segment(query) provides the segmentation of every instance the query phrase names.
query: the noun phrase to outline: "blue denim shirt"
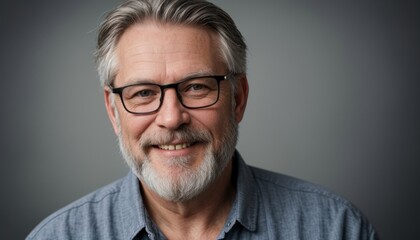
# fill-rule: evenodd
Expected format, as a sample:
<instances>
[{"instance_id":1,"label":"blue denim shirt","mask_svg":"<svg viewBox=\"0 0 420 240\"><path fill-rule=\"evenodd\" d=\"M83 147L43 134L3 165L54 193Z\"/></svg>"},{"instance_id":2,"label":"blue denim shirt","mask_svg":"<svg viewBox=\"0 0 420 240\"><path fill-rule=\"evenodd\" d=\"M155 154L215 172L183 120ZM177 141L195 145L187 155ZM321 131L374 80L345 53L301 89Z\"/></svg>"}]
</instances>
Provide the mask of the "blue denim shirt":
<instances>
[{"instance_id":1,"label":"blue denim shirt","mask_svg":"<svg viewBox=\"0 0 420 240\"><path fill-rule=\"evenodd\" d=\"M356 240L367 239L379 239L373 227L361 213L348 201L313 184L287 176L252 167L246 165L239 153L235 153L234 164L237 194L233 205L224 227L219 234L218 239L317 239L321 240L336 239ZM128 239L166 239L149 218L142 201L139 182L135 175L131 173L128 176L96 191L54 213L39 224L26 239Z\"/></svg>"}]
</instances>

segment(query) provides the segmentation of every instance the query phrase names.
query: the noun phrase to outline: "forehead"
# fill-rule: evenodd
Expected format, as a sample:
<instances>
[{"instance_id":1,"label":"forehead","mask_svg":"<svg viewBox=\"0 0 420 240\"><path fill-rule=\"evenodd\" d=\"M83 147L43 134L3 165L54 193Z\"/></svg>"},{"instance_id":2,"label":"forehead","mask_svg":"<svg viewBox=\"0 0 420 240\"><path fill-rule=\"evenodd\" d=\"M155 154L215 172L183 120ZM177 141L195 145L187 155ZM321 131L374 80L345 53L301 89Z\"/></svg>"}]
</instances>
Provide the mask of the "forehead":
<instances>
[{"instance_id":1,"label":"forehead","mask_svg":"<svg viewBox=\"0 0 420 240\"><path fill-rule=\"evenodd\" d=\"M152 22L145 22L147 23L135 24L127 29L121 37L117 45L117 54L118 70L116 80L124 84L141 79L147 79L162 82L172 82L192 74L202 73L221 74L225 72L224 68L225 64L221 61L218 36L215 32L205 28L191 26L168 24L163 24Z\"/></svg>"}]
</instances>

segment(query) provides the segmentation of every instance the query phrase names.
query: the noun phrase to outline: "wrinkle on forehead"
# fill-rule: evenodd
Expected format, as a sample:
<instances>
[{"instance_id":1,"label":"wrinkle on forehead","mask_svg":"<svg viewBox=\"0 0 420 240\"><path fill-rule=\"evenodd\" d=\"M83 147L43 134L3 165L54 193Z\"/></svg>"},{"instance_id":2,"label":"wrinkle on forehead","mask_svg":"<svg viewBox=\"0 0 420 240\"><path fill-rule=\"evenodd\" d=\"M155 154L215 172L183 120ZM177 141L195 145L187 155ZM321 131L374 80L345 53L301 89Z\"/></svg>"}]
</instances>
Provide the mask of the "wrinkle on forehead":
<instances>
[{"instance_id":1,"label":"wrinkle on forehead","mask_svg":"<svg viewBox=\"0 0 420 240\"><path fill-rule=\"evenodd\" d=\"M142 23L131 26L122 36L117 46L118 61L120 65L119 73L116 75L124 75L123 78L135 78L142 73L146 75L158 75L149 78L157 78L161 79L174 78L183 78L182 75L200 72L207 72L215 74L218 70L221 74L220 65L224 65L220 59L218 35L212 31L197 27L181 25L167 24Z\"/></svg>"},{"instance_id":2,"label":"wrinkle on forehead","mask_svg":"<svg viewBox=\"0 0 420 240\"><path fill-rule=\"evenodd\" d=\"M212 49L219 44L218 37L214 31L200 27L195 26L171 24L167 23L163 24L152 22L147 22L145 23L141 23L135 24L128 28L121 37L117 45L121 45L122 42L129 46L127 49L129 54L134 47L143 52L143 53L156 54L162 53L167 54L175 54L179 52L194 52L198 46L199 49L207 46L207 49L217 51L217 49ZM188 34L191 39L188 43L177 37L180 34ZM175 51L172 45L176 45L178 47ZM197 33L198 30L200 34L191 34L191 32Z\"/></svg>"}]
</instances>

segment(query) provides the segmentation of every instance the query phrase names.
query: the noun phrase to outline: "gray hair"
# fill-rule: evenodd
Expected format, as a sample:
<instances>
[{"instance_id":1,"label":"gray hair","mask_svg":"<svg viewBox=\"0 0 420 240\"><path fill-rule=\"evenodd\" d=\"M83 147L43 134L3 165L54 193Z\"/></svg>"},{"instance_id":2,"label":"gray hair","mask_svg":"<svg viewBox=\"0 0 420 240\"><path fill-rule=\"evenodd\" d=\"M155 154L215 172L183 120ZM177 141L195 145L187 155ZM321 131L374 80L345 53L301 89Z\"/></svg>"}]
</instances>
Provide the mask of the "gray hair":
<instances>
[{"instance_id":1,"label":"gray hair","mask_svg":"<svg viewBox=\"0 0 420 240\"><path fill-rule=\"evenodd\" d=\"M112 83L118 71L118 65L115 52L117 44L124 31L134 24L152 20L158 22L198 26L209 29L216 32L219 37L219 47L221 56L231 73L246 73L246 51L247 47L242 35L229 15L224 11L213 4L203 0L128 0L112 11L108 14L103 22L100 26L97 43L97 49L95 55L95 59L100 80L102 87Z\"/></svg>"}]
</instances>

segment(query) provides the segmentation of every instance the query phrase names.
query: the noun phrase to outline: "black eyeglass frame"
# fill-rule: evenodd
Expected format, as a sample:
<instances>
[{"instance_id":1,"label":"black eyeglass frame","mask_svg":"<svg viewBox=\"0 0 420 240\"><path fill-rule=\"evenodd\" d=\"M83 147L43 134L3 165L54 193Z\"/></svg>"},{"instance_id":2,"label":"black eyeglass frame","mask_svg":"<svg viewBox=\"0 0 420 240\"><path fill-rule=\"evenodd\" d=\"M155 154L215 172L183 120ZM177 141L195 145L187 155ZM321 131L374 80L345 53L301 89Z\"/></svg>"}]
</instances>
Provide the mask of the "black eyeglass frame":
<instances>
[{"instance_id":1,"label":"black eyeglass frame","mask_svg":"<svg viewBox=\"0 0 420 240\"><path fill-rule=\"evenodd\" d=\"M162 105L165 93L164 89L168 89L172 88L175 89L177 97L180 102L182 106L188 109L197 109L209 107L217 103L219 99L220 93L220 82L229 78L232 74L227 74L225 75L210 75L191 77L188 78L176 83L164 85L161 85L153 83L144 83L130 84L122 87L114 88L110 83L108 86L112 93L119 95L122 103L126 111L132 114L141 115L145 115L154 113L158 112ZM205 105L206 106L192 107L186 106L183 101L181 95L178 91L178 85L191 80L196 79L200 79L202 78L214 78L217 82L217 97L213 103ZM131 111L127 108L122 95L124 89L128 87L134 86L138 86L140 85L151 85L158 86L161 91L161 95L159 101L159 106L155 110L147 112L142 112L140 113Z\"/></svg>"}]
</instances>

